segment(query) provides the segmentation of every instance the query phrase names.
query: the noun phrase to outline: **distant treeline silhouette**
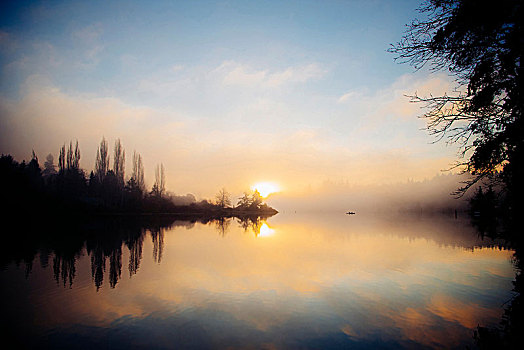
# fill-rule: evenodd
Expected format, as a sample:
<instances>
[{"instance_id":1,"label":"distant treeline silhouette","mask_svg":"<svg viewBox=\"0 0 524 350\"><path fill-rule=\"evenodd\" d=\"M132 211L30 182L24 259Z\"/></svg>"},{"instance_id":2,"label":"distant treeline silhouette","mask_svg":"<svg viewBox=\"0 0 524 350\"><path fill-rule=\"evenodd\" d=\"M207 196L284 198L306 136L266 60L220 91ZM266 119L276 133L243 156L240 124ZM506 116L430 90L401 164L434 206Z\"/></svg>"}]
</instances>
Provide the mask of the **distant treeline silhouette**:
<instances>
[{"instance_id":1,"label":"distant treeline silhouette","mask_svg":"<svg viewBox=\"0 0 524 350\"><path fill-rule=\"evenodd\" d=\"M197 202L193 195L175 196L166 193L165 169L162 164L157 165L155 173L155 181L150 191L146 189L144 178L144 169L141 155L135 151L132 158L132 174L126 181L125 172L125 151L119 139L115 142L113 156L113 165L110 169L110 158L107 141L103 138L97 150L94 170L87 174L80 166L81 153L78 143L70 142L67 148L65 144L59 149L58 170L52 154L48 154L42 168L34 151L29 162L23 161L19 163L9 155L2 155L0 159L0 184L2 192L11 212L16 213L31 213L35 215L50 210L71 213L140 213L191 214L217 217L259 214L274 215L277 211L267 206L258 192L245 193L236 206L232 207L229 193L224 189L220 190L214 203L205 199Z\"/></svg>"}]
</instances>

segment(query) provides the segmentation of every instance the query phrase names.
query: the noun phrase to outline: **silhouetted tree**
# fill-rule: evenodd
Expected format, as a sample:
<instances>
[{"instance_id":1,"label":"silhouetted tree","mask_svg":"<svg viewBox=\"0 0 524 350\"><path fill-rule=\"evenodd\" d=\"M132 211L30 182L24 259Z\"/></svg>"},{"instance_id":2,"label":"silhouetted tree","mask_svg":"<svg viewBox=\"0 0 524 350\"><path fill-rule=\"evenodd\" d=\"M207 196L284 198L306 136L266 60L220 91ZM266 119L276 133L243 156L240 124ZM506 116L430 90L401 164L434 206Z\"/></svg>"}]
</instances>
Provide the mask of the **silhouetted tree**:
<instances>
[{"instance_id":1,"label":"silhouetted tree","mask_svg":"<svg viewBox=\"0 0 524 350\"><path fill-rule=\"evenodd\" d=\"M155 170L155 182L152 189L152 195L157 197L161 197L164 195L165 191L165 173L163 164L158 164Z\"/></svg>"},{"instance_id":2,"label":"silhouetted tree","mask_svg":"<svg viewBox=\"0 0 524 350\"><path fill-rule=\"evenodd\" d=\"M39 182L40 180L41 174L41 170L39 165L38 158L33 149L32 154L32 158L28 165L27 169L28 175L34 183L35 182Z\"/></svg>"},{"instance_id":3,"label":"silhouetted tree","mask_svg":"<svg viewBox=\"0 0 524 350\"><path fill-rule=\"evenodd\" d=\"M73 168L73 153L72 142L71 140L67 151L67 159L66 157L67 168L68 170Z\"/></svg>"},{"instance_id":4,"label":"silhouetted tree","mask_svg":"<svg viewBox=\"0 0 524 350\"><path fill-rule=\"evenodd\" d=\"M220 207L221 208L226 208L231 206L231 202L230 195L225 188L223 188L216 194L215 198L216 200L216 205Z\"/></svg>"},{"instance_id":5,"label":"silhouetted tree","mask_svg":"<svg viewBox=\"0 0 524 350\"><path fill-rule=\"evenodd\" d=\"M251 198L251 203L250 207L253 209L258 209L262 203L263 201L263 199L258 190L255 190L252 195Z\"/></svg>"},{"instance_id":6,"label":"silhouetted tree","mask_svg":"<svg viewBox=\"0 0 524 350\"><path fill-rule=\"evenodd\" d=\"M125 159L125 151L122 146L119 138L115 142L114 151L113 166L113 170L118 181L120 186L123 187L124 185Z\"/></svg>"},{"instance_id":7,"label":"silhouetted tree","mask_svg":"<svg viewBox=\"0 0 524 350\"><path fill-rule=\"evenodd\" d=\"M113 170L108 170L101 184L101 188L102 196L104 203L108 208L115 209L120 205L121 199L122 189L120 188L119 181L115 174Z\"/></svg>"},{"instance_id":8,"label":"silhouetted tree","mask_svg":"<svg viewBox=\"0 0 524 350\"><path fill-rule=\"evenodd\" d=\"M80 168L80 152L78 142L77 140L76 143L74 151L73 152L73 147L72 142L71 140L67 150L66 163L66 169L69 170L74 170L72 169L79 170Z\"/></svg>"},{"instance_id":9,"label":"silhouetted tree","mask_svg":"<svg viewBox=\"0 0 524 350\"><path fill-rule=\"evenodd\" d=\"M142 194L145 190L144 171L141 155L135 151L133 153L133 169L131 178L133 181L134 185Z\"/></svg>"},{"instance_id":10,"label":"silhouetted tree","mask_svg":"<svg viewBox=\"0 0 524 350\"><path fill-rule=\"evenodd\" d=\"M50 153L49 153L46 158L46 160L44 163L44 170L42 171L42 175L45 176L49 176L54 175L58 172L56 172L56 167L54 164L54 158L52 154Z\"/></svg>"},{"instance_id":11,"label":"silhouetted tree","mask_svg":"<svg viewBox=\"0 0 524 350\"><path fill-rule=\"evenodd\" d=\"M143 197L145 191L144 172L141 155L135 151L133 153L133 161L132 174L126 185L127 197L127 204L128 208L138 211L141 205Z\"/></svg>"},{"instance_id":12,"label":"silhouetted tree","mask_svg":"<svg viewBox=\"0 0 524 350\"><path fill-rule=\"evenodd\" d=\"M251 203L251 198L248 192L244 192L242 197L240 197L237 203L237 207L241 208L242 209L246 209L250 207Z\"/></svg>"},{"instance_id":13,"label":"silhouetted tree","mask_svg":"<svg viewBox=\"0 0 524 350\"><path fill-rule=\"evenodd\" d=\"M156 167L154 187L149 195L144 195L144 171L141 156L135 152L133 158L133 173L126 185L122 186L123 171L125 155L119 139L115 145L115 167L120 175L108 168L107 142L103 138L97 152L97 160L95 164L95 170L91 171L87 180L84 170L80 168L80 148L76 140L75 148L71 140L66 151L65 143L60 149L59 156L60 171L54 174L53 156L49 154L46 161L45 172L45 180L34 151L31 161L18 164L11 156L0 156L1 192L10 204L10 211L17 212L24 210L42 210L60 212L68 216L72 214L101 212L138 213L142 212L155 213L187 213L203 215L210 219L219 215L235 215L235 208L231 208L230 194L224 189L217 193L215 205L205 200L198 203L193 195L178 196L166 194L165 170L162 163ZM240 209L252 210L262 208L260 193L255 192L251 197L246 192L239 202ZM228 208L227 212L218 209Z\"/></svg>"},{"instance_id":14,"label":"silhouetted tree","mask_svg":"<svg viewBox=\"0 0 524 350\"><path fill-rule=\"evenodd\" d=\"M485 193L480 185L470 201L470 208L472 216L472 222L482 236L487 235L492 237L496 237L497 225L497 216L499 215L497 205L497 196L491 185Z\"/></svg>"},{"instance_id":15,"label":"silhouetted tree","mask_svg":"<svg viewBox=\"0 0 524 350\"><path fill-rule=\"evenodd\" d=\"M98 197L100 192L100 182L98 181L98 177L95 175L93 171L90 172L88 188L88 193L90 197Z\"/></svg>"},{"instance_id":16,"label":"silhouetted tree","mask_svg":"<svg viewBox=\"0 0 524 350\"><path fill-rule=\"evenodd\" d=\"M499 169L504 168L504 179L510 193L522 195L524 129L522 118L524 107L524 80L522 76L522 55L524 51L524 33L523 28L524 8L522 0L500 0L496 2L485 0L430 0L418 9L425 18L411 23L401 41L390 48L400 62L406 62L418 69L428 64L434 70L446 69L457 78L458 90L452 95L421 97L412 95L412 101L424 103L428 109L424 116L428 121L428 131L439 139L447 137L449 142L459 143L463 151L462 156L470 155L468 160L457 162L476 177L461 189L462 194L476 182L495 173Z\"/></svg>"},{"instance_id":17,"label":"silhouetted tree","mask_svg":"<svg viewBox=\"0 0 524 350\"><path fill-rule=\"evenodd\" d=\"M65 143L61 148L59 152L59 162L58 164L59 168L59 172L62 173L66 170L66 154Z\"/></svg>"},{"instance_id":18,"label":"silhouetted tree","mask_svg":"<svg viewBox=\"0 0 524 350\"><path fill-rule=\"evenodd\" d=\"M72 167L76 169L80 169L80 156L81 158L80 151L78 141L77 139L75 146L75 149L73 157L72 166Z\"/></svg>"},{"instance_id":19,"label":"silhouetted tree","mask_svg":"<svg viewBox=\"0 0 524 350\"><path fill-rule=\"evenodd\" d=\"M84 171L80 167L80 148L79 150L78 140L74 149L71 140L66 151L65 143L60 150L59 161L59 172L56 178L52 182L53 192L64 201L73 204L72 201L78 203L87 193L87 185Z\"/></svg>"},{"instance_id":20,"label":"silhouetted tree","mask_svg":"<svg viewBox=\"0 0 524 350\"><path fill-rule=\"evenodd\" d=\"M103 138L97 151L95 167L95 174L98 178L99 182L102 183L106 174L109 169L109 161L108 146L105 138Z\"/></svg>"}]
</instances>

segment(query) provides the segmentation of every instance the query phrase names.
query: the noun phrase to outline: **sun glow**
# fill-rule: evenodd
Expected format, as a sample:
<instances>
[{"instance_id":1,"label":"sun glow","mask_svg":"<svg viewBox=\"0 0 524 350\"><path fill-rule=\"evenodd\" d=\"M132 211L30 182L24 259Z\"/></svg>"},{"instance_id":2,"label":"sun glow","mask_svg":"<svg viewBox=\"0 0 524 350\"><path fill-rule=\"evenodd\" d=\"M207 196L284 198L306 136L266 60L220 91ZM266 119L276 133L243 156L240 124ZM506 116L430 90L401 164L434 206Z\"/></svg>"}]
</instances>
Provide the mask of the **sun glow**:
<instances>
[{"instance_id":1,"label":"sun glow","mask_svg":"<svg viewBox=\"0 0 524 350\"><path fill-rule=\"evenodd\" d=\"M258 235L260 237L265 237L272 236L275 232L274 230L269 227L266 223L263 223L261 227L260 226L260 231Z\"/></svg>"},{"instance_id":2,"label":"sun glow","mask_svg":"<svg viewBox=\"0 0 524 350\"><path fill-rule=\"evenodd\" d=\"M279 191L279 187L274 183L268 182L261 182L254 184L251 188L253 191L257 190L263 198L267 197L271 194Z\"/></svg>"}]
</instances>

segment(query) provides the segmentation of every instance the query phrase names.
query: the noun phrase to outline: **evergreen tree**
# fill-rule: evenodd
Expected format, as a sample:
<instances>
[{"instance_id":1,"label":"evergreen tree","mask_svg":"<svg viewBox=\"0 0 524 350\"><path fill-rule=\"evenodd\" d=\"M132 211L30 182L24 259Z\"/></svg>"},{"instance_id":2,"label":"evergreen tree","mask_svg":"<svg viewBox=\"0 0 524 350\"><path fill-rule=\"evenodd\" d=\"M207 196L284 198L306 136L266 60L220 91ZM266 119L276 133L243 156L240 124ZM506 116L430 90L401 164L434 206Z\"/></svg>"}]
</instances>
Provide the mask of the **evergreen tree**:
<instances>
[{"instance_id":1,"label":"evergreen tree","mask_svg":"<svg viewBox=\"0 0 524 350\"><path fill-rule=\"evenodd\" d=\"M50 153L46 156L46 160L44 163L44 168L43 173L42 171L43 176L48 176L57 174L56 173L56 167L54 164L54 158L52 154Z\"/></svg>"}]
</instances>

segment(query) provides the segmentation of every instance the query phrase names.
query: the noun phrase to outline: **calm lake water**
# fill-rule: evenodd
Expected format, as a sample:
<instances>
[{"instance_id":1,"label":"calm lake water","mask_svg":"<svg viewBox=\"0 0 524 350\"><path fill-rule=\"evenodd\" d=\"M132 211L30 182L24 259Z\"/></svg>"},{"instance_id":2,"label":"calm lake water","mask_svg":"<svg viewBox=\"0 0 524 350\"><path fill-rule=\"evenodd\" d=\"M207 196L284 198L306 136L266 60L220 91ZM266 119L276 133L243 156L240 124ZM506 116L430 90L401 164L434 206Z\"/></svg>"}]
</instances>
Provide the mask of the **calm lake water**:
<instances>
[{"instance_id":1,"label":"calm lake water","mask_svg":"<svg viewBox=\"0 0 524 350\"><path fill-rule=\"evenodd\" d=\"M122 227L117 224L101 226L93 225L76 240L74 227L68 239L51 239L27 247L22 234L17 238L19 247L5 248L4 266L0 273L4 335L19 342L19 346L63 348L251 348L255 349L340 348L460 348L473 344L473 332L477 325L494 325L500 322L504 305L511 297L515 272L512 262L513 251L480 239L467 221L443 216L421 217L385 217L337 214L329 215L306 215L280 213L264 222L239 222L235 219L203 224L177 220L169 227Z\"/></svg>"}]
</instances>

